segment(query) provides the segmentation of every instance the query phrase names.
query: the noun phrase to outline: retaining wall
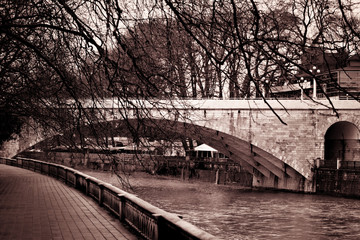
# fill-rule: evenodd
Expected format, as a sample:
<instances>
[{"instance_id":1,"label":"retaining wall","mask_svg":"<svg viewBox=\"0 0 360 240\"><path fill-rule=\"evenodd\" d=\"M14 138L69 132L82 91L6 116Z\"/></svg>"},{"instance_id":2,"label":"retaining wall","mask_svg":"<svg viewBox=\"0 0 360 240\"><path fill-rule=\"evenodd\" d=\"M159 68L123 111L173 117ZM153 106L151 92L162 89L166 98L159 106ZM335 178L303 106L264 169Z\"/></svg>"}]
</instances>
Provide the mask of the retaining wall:
<instances>
[{"instance_id":1,"label":"retaining wall","mask_svg":"<svg viewBox=\"0 0 360 240\"><path fill-rule=\"evenodd\" d=\"M354 197L360 198L360 170L340 169L316 169L316 193L322 193L326 194L339 196Z\"/></svg>"}]
</instances>

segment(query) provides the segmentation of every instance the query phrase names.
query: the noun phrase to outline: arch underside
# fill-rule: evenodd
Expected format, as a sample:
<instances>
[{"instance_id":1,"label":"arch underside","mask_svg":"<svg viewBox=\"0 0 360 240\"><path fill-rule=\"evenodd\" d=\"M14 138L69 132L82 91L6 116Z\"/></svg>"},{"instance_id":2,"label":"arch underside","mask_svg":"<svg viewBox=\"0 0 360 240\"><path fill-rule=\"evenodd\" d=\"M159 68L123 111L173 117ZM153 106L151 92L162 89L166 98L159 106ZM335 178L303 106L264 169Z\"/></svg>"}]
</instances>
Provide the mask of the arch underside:
<instances>
[{"instance_id":1,"label":"arch underside","mask_svg":"<svg viewBox=\"0 0 360 240\"><path fill-rule=\"evenodd\" d=\"M243 169L253 174L257 174L267 178L276 178L279 180L285 180L289 178L293 178L298 179L304 177L293 168L271 154L248 142L225 133L212 129L188 123L162 119L128 119L126 120L116 120L105 123L112 126L107 128L113 134L134 137L134 136L143 137L152 137L156 139L181 139L188 138L202 142L213 147L241 165ZM88 131L93 131L98 126L87 126ZM108 137L110 133L106 133Z\"/></svg>"},{"instance_id":2,"label":"arch underside","mask_svg":"<svg viewBox=\"0 0 360 240\"><path fill-rule=\"evenodd\" d=\"M360 159L359 148L360 150L360 132L357 126L351 122L345 121L340 121L331 125L327 130L324 137L324 151L325 167L336 168L338 167L337 162L338 160L346 162L354 162L354 163Z\"/></svg>"}]
</instances>

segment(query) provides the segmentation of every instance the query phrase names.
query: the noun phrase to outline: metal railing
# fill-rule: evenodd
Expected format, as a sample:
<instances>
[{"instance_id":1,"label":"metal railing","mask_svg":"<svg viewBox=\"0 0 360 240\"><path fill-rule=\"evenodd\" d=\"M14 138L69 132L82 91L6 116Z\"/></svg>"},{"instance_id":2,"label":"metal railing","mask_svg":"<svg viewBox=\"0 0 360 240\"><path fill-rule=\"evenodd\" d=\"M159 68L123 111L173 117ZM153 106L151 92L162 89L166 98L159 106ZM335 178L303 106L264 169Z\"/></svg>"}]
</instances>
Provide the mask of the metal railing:
<instances>
[{"instance_id":1,"label":"metal railing","mask_svg":"<svg viewBox=\"0 0 360 240\"><path fill-rule=\"evenodd\" d=\"M360 170L360 161L341 161L340 164L340 169L355 169Z\"/></svg>"},{"instance_id":2,"label":"metal railing","mask_svg":"<svg viewBox=\"0 0 360 240\"><path fill-rule=\"evenodd\" d=\"M331 160L318 159L314 160L314 165L318 168L340 169L344 169L351 170L351 169L356 170L360 170L360 159L358 160L352 161L348 161L340 160L342 161L335 160Z\"/></svg>"},{"instance_id":3,"label":"metal railing","mask_svg":"<svg viewBox=\"0 0 360 240\"><path fill-rule=\"evenodd\" d=\"M90 176L71 168L62 165L35 160L34 159L18 158L14 159L0 158L0 163L23 168L48 175L61 181L68 185L77 189L94 199L102 206L109 210L118 217L120 221L128 224L144 238L157 240L166 239L202 239L206 240L215 239L212 235L185 221L178 216L160 209L131 194L117 188L109 184Z\"/></svg>"}]
</instances>

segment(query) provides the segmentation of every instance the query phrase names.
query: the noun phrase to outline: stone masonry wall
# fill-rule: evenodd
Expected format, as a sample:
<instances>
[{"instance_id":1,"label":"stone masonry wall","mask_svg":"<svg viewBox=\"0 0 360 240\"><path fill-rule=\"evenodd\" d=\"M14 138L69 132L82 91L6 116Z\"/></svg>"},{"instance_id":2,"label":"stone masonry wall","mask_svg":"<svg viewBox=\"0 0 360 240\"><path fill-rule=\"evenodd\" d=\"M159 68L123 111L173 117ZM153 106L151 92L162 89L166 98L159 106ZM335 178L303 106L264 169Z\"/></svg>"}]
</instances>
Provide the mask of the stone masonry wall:
<instances>
[{"instance_id":1,"label":"stone masonry wall","mask_svg":"<svg viewBox=\"0 0 360 240\"><path fill-rule=\"evenodd\" d=\"M316 158L324 159L324 137L327 130L332 124L341 121L347 121L353 123L360 129L360 111L356 109L339 109L339 117L336 116L331 109L306 109L302 108L296 109L287 108L286 110L281 110L277 109L276 112L286 124L281 123L280 121L270 109L242 109L222 109L206 110L206 120L201 120L205 126L227 133L249 142L270 153L288 164L309 179L312 175L311 168Z\"/></svg>"},{"instance_id":2,"label":"stone masonry wall","mask_svg":"<svg viewBox=\"0 0 360 240\"><path fill-rule=\"evenodd\" d=\"M281 123L276 116L262 100L191 100L182 105L175 106L186 114L192 123L214 129L232 135L249 142L258 147L272 154L276 157L287 163L307 178L311 179L311 169L314 159L324 157L324 136L328 128L337 121L347 121L353 123L360 129L360 103L356 101L332 101L338 111L339 117L334 114L332 109L328 109L329 104L326 100L319 104L315 104L310 101L288 100L277 101L269 99L269 103L273 109L286 124ZM24 130L19 142L11 144L10 148L19 150L28 148L39 140L44 133L40 133L28 128ZM3 153L10 153L5 148L2 149ZM108 110L112 113L113 104ZM163 110L168 114L168 108ZM170 119L175 116L168 115ZM17 152L11 154L13 157Z\"/></svg>"}]
</instances>

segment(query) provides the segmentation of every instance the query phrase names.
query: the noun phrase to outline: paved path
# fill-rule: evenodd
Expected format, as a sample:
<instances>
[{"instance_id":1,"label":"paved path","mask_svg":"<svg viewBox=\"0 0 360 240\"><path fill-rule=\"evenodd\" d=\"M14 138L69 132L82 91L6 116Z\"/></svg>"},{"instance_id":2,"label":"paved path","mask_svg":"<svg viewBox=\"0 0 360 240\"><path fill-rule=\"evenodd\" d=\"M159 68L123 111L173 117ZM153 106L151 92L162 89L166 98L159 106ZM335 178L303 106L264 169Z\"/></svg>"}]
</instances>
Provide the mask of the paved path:
<instances>
[{"instance_id":1,"label":"paved path","mask_svg":"<svg viewBox=\"0 0 360 240\"><path fill-rule=\"evenodd\" d=\"M97 205L95 201L76 190L51 177L20 168L0 164L0 239L86 239L137 239L132 233L113 216L104 209Z\"/></svg>"}]
</instances>

